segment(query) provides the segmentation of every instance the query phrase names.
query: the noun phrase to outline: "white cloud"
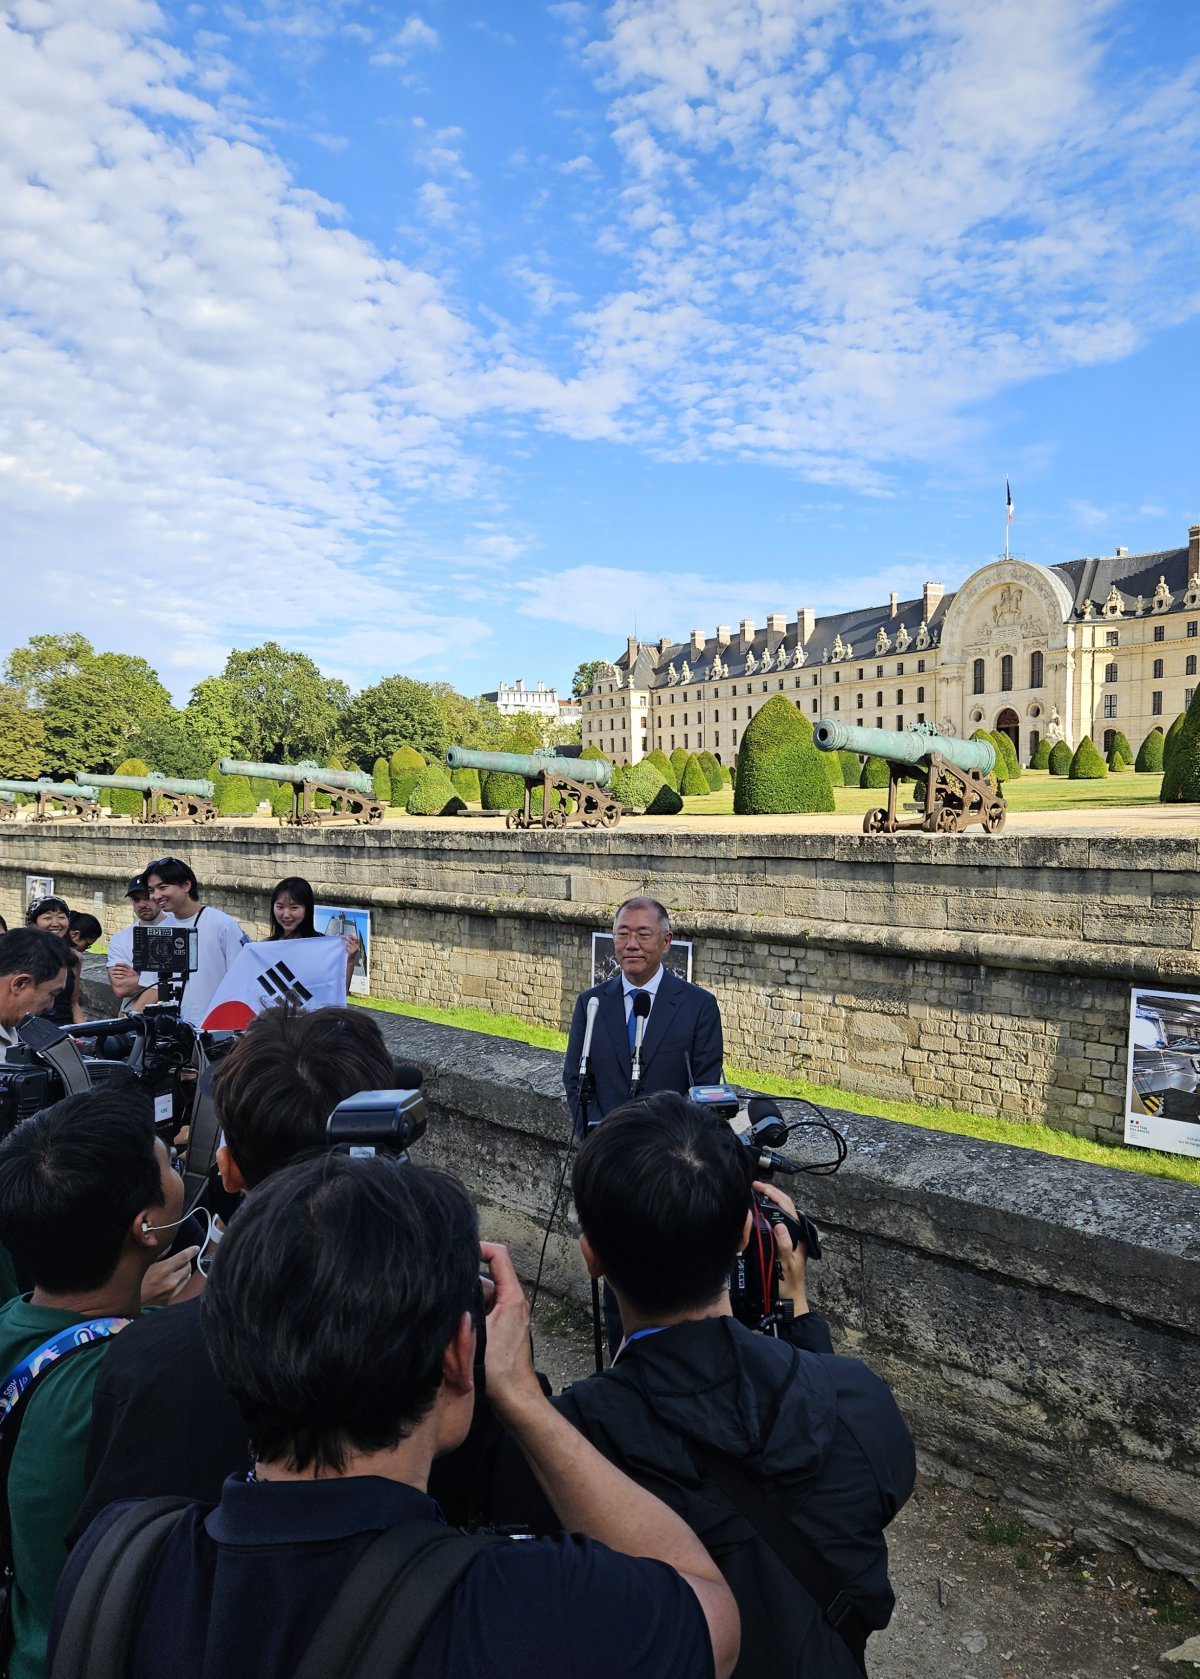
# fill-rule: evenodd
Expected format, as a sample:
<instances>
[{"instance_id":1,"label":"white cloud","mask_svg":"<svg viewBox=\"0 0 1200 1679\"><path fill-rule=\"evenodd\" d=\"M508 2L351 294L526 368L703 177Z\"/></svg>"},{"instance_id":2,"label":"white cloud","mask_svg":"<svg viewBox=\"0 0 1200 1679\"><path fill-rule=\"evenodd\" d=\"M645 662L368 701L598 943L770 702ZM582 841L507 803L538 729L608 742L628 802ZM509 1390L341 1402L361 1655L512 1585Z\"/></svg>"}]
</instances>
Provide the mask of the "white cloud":
<instances>
[{"instance_id":1,"label":"white cloud","mask_svg":"<svg viewBox=\"0 0 1200 1679\"><path fill-rule=\"evenodd\" d=\"M411 14L404 22L400 29L392 34L384 46L372 55L371 62L378 66L405 65L416 52L434 50L440 46L440 38L436 30L419 17Z\"/></svg>"}]
</instances>

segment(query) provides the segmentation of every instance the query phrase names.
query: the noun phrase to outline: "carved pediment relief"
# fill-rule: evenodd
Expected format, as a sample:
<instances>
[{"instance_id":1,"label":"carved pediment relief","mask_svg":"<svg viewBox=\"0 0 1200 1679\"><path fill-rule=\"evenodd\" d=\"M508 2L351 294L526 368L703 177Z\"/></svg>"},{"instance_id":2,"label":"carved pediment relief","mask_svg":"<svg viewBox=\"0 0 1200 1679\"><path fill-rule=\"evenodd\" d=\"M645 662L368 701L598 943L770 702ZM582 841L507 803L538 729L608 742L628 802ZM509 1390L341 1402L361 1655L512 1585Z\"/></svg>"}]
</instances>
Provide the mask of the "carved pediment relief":
<instances>
[{"instance_id":1,"label":"carved pediment relief","mask_svg":"<svg viewBox=\"0 0 1200 1679\"><path fill-rule=\"evenodd\" d=\"M1154 611L1166 611L1173 603L1173 597L1164 578L1161 574L1153 596L1152 607Z\"/></svg>"},{"instance_id":2,"label":"carved pediment relief","mask_svg":"<svg viewBox=\"0 0 1200 1679\"><path fill-rule=\"evenodd\" d=\"M875 649L876 656L887 653L890 650L891 642L885 629L881 627L876 638Z\"/></svg>"},{"instance_id":3,"label":"carved pediment relief","mask_svg":"<svg viewBox=\"0 0 1200 1679\"><path fill-rule=\"evenodd\" d=\"M895 640L895 647L898 652L903 652L909 647L912 639L905 626L901 624L897 632Z\"/></svg>"}]
</instances>

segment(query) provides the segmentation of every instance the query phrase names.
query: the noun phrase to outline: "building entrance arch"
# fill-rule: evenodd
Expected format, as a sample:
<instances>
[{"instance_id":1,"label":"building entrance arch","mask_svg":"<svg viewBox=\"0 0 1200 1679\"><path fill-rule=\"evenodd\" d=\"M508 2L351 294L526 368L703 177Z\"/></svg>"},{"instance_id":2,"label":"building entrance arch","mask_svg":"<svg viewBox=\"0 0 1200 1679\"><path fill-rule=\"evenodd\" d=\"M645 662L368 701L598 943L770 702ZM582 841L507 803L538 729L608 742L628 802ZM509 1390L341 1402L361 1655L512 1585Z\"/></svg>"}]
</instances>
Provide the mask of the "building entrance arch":
<instances>
[{"instance_id":1,"label":"building entrance arch","mask_svg":"<svg viewBox=\"0 0 1200 1679\"><path fill-rule=\"evenodd\" d=\"M1018 714L1012 708L1005 708L998 714L995 725L995 731L1006 735L1012 743L1020 761L1020 724Z\"/></svg>"}]
</instances>

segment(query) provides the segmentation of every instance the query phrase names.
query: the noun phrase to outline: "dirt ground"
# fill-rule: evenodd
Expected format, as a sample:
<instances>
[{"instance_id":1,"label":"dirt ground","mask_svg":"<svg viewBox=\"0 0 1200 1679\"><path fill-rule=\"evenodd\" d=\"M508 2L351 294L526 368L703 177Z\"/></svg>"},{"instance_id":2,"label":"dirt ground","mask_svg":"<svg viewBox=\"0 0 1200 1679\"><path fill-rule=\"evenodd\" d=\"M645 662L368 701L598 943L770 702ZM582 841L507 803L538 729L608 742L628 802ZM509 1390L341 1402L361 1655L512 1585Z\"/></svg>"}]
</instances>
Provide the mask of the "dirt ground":
<instances>
[{"instance_id":1,"label":"dirt ground","mask_svg":"<svg viewBox=\"0 0 1200 1679\"><path fill-rule=\"evenodd\" d=\"M927 1476L919 1476L915 1495L889 1530L890 1572L898 1604L890 1627L871 1639L867 1658L872 1679L1129 1679L1136 1675L1196 1673L1191 1662L1160 1664L1163 1654L1200 1634L1200 1589L1177 1578L1144 1570L1130 1552L1097 1552L1033 1531L1014 1510ZM551 1297L543 1297L534 1314L536 1361L557 1390L592 1369L590 1320Z\"/></svg>"}]
</instances>

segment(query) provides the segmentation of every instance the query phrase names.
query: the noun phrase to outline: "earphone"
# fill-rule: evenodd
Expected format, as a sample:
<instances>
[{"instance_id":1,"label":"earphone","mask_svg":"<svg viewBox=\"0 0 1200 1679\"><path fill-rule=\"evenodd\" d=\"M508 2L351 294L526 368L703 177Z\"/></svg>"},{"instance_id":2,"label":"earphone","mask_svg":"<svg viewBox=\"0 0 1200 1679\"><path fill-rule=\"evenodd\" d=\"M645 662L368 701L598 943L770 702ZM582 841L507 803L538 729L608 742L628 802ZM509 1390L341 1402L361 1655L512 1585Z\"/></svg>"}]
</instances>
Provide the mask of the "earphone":
<instances>
[{"instance_id":1,"label":"earphone","mask_svg":"<svg viewBox=\"0 0 1200 1679\"><path fill-rule=\"evenodd\" d=\"M170 1223L159 1225L152 1224L149 1220L143 1220L141 1228L143 1235L156 1231L175 1228L184 1223L191 1214L186 1212L183 1217Z\"/></svg>"}]
</instances>

